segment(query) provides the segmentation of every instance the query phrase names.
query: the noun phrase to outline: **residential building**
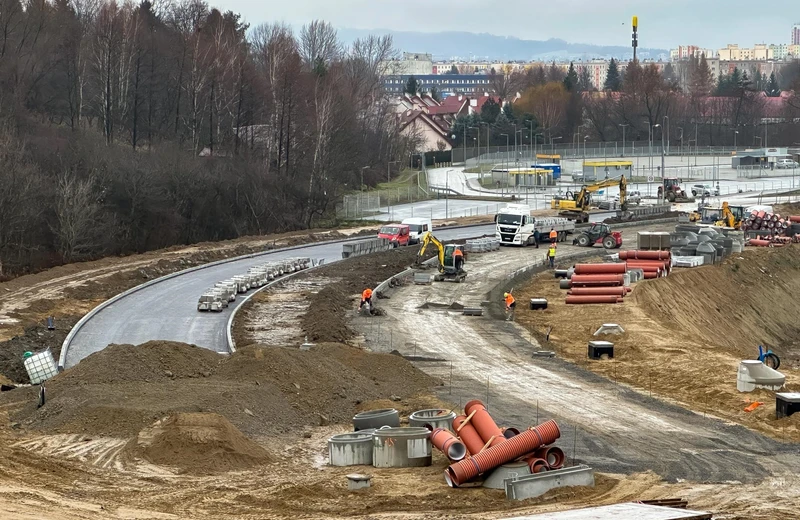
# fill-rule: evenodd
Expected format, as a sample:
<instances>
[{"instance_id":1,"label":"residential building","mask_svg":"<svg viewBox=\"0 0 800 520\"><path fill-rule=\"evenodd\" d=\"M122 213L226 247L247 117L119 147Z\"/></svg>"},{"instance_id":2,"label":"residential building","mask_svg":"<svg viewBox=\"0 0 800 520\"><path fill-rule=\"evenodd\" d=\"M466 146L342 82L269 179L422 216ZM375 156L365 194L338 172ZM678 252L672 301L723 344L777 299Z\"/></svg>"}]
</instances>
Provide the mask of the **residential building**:
<instances>
[{"instance_id":1,"label":"residential building","mask_svg":"<svg viewBox=\"0 0 800 520\"><path fill-rule=\"evenodd\" d=\"M800 59L800 44L793 44L788 46L788 55L787 57L794 59Z\"/></svg>"},{"instance_id":2,"label":"residential building","mask_svg":"<svg viewBox=\"0 0 800 520\"><path fill-rule=\"evenodd\" d=\"M791 41L790 39L792 45L800 45L800 22L797 23L792 26L791 39Z\"/></svg>"},{"instance_id":3,"label":"residential building","mask_svg":"<svg viewBox=\"0 0 800 520\"><path fill-rule=\"evenodd\" d=\"M489 77L485 75L475 74L447 74L443 75L433 74L426 75L414 75L422 91L430 91L431 87L435 87L441 94L480 94L493 91ZM403 92L411 74L385 76L383 80L385 89L388 93L399 94Z\"/></svg>"},{"instance_id":4,"label":"residential building","mask_svg":"<svg viewBox=\"0 0 800 520\"><path fill-rule=\"evenodd\" d=\"M774 59L774 55L771 48L764 44L755 44L753 51L752 59L761 61Z\"/></svg>"},{"instance_id":5,"label":"residential building","mask_svg":"<svg viewBox=\"0 0 800 520\"><path fill-rule=\"evenodd\" d=\"M715 57L718 53L711 49L705 49L692 45L680 46L676 49L670 50L670 61L674 62L683 60L693 56L698 58L705 54L707 59Z\"/></svg>"},{"instance_id":6,"label":"residential building","mask_svg":"<svg viewBox=\"0 0 800 520\"><path fill-rule=\"evenodd\" d=\"M774 46L768 46L765 44L757 44L752 48L743 48L736 44L728 44L726 48L719 50L718 56L721 61L739 61L762 60L770 60L775 59L774 54Z\"/></svg>"}]
</instances>

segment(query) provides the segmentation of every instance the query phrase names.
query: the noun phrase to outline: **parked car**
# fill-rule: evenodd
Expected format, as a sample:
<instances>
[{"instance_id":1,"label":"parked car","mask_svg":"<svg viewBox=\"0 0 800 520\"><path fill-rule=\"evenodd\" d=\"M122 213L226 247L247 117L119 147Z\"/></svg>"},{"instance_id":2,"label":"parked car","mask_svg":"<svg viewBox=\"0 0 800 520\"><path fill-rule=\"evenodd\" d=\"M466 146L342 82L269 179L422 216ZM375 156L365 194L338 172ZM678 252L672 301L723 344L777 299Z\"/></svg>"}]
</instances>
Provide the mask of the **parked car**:
<instances>
[{"instance_id":1,"label":"parked car","mask_svg":"<svg viewBox=\"0 0 800 520\"><path fill-rule=\"evenodd\" d=\"M719 187L716 188L709 184L696 184L691 187L691 192L693 197L701 196L705 195L706 197L715 196L719 196Z\"/></svg>"},{"instance_id":2,"label":"parked car","mask_svg":"<svg viewBox=\"0 0 800 520\"><path fill-rule=\"evenodd\" d=\"M398 224L389 224L381 227L377 237L388 239L393 247L406 246L410 244L410 228L408 225Z\"/></svg>"},{"instance_id":3,"label":"parked car","mask_svg":"<svg viewBox=\"0 0 800 520\"><path fill-rule=\"evenodd\" d=\"M797 162L789 158L780 158L775 162L775 167L779 169L791 169L800 168Z\"/></svg>"},{"instance_id":4,"label":"parked car","mask_svg":"<svg viewBox=\"0 0 800 520\"><path fill-rule=\"evenodd\" d=\"M219 294L213 293L205 293L200 296L197 307L199 311L206 311L221 312L223 309L223 304Z\"/></svg>"}]
</instances>

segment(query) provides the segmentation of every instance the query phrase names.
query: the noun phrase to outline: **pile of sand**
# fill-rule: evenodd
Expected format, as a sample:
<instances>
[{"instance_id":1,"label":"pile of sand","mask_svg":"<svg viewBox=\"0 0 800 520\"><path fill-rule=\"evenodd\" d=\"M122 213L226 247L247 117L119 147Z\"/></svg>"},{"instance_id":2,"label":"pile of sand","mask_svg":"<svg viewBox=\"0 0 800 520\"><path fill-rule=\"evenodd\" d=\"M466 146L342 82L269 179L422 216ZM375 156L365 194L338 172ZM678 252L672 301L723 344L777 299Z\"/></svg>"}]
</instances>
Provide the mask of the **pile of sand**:
<instances>
[{"instance_id":1,"label":"pile of sand","mask_svg":"<svg viewBox=\"0 0 800 520\"><path fill-rule=\"evenodd\" d=\"M128 445L129 453L153 463L178 468L182 473L199 474L204 475L244 469L273 461L270 454L260 446L246 437L224 417L214 413L178 413L165 418L142 430L136 439Z\"/></svg>"}]
</instances>

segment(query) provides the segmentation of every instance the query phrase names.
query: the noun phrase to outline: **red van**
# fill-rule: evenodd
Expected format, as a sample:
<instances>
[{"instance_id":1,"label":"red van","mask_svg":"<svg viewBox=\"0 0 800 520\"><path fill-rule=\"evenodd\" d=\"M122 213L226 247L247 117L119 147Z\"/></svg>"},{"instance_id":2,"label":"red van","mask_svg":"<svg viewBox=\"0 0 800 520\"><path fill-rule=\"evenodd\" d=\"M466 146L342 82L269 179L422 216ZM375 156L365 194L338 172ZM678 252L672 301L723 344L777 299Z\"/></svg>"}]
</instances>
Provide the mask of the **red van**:
<instances>
[{"instance_id":1,"label":"red van","mask_svg":"<svg viewBox=\"0 0 800 520\"><path fill-rule=\"evenodd\" d=\"M410 226L402 224L388 224L381 227L377 238L384 238L389 240L393 247L404 246L409 245L410 237Z\"/></svg>"}]
</instances>

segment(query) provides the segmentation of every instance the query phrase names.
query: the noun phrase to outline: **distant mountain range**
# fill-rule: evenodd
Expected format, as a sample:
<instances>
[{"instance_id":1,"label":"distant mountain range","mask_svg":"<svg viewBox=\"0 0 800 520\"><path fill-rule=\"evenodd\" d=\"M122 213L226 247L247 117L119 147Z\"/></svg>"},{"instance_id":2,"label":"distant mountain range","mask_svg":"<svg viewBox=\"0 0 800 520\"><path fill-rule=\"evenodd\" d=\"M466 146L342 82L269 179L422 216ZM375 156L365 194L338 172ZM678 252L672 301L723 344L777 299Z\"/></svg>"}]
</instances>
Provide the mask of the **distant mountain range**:
<instances>
[{"instance_id":1,"label":"distant mountain range","mask_svg":"<svg viewBox=\"0 0 800 520\"><path fill-rule=\"evenodd\" d=\"M346 43L371 34L388 34L393 37L395 48L401 52L430 53L436 60L449 60L453 58L500 61L523 60L586 60L596 58L630 59L633 55L631 47L615 46L605 46L577 43L570 43L560 39L550 39L545 41L529 40L483 33L455 32L442 32L434 33L399 31L380 29L369 30L338 28L339 36ZM637 53L641 59L669 58L669 50L638 48Z\"/></svg>"}]
</instances>

